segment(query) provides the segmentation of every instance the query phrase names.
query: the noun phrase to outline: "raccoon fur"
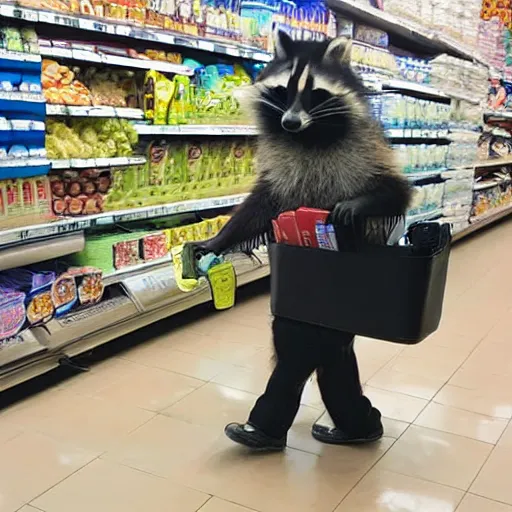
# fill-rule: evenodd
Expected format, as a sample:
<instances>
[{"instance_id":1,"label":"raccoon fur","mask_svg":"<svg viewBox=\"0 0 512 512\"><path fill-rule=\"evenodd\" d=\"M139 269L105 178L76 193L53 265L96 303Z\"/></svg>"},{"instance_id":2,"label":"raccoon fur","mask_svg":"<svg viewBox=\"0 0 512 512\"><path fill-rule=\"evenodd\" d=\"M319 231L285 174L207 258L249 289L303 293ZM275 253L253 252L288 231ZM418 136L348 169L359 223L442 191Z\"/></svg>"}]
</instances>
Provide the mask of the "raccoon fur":
<instances>
[{"instance_id":1,"label":"raccoon fur","mask_svg":"<svg viewBox=\"0 0 512 512\"><path fill-rule=\"evenodd\" d=\"M323 42L295 42L284 33L278 33L275 57L261 73L246 97L252 106L259 129L256 163L258 178L251 193L219 234L204 245L205 249L220 253L235 249L249 251L264 243L271 231L271 220L283 212L303 206L331 210L333 223L349 224L364 218L366 233L377 226L384 229L384 221L375 222L376 218L397 218L405 214L411 195L409 184L396 167L392 151L379 124L372 119L365 89L362 83L350 68L350 41L344 38Z\"/></svg>"}]
</instances>

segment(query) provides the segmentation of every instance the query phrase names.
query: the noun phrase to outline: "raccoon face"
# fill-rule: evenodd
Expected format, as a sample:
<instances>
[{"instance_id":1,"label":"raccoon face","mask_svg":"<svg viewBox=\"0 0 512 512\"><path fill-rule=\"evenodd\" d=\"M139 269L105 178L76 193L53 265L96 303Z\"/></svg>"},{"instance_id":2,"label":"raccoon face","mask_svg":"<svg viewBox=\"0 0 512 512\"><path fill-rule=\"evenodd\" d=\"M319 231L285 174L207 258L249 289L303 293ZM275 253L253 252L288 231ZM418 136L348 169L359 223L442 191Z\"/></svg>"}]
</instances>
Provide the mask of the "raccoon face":
<instances>
[{"instance_id":1,"label":"raccoon face","mask_svg":"<svg viewBox=\"0 0 512 512\"><path fill-rule=\"evenodd\" d=\"M278 32L275 57L262 72L255 83L256 101L257 111L265 129L275 134L285 132L306 139L312 135L327 136L329 140L335 134L338 138L349 126L351 121L361 116L367 116L369 111L365 97L363 85L350 68L350 41L344 38L337 38L329 42L294 42L285 32Z\"/></svg>"}]
</instances>

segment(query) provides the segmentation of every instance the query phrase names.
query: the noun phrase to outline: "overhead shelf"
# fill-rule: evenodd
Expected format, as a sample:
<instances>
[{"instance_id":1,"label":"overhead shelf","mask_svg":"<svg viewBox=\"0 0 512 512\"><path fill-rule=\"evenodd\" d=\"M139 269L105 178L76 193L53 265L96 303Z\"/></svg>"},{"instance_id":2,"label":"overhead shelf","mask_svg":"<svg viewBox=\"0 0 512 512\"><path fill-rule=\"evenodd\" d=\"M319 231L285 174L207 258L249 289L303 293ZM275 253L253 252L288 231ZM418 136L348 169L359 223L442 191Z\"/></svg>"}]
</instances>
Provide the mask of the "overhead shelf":
<instances>
[{"instance_id":1,"label":"overhead shelf","mask_svg":"<svg viewBox=\"0 0 512 512\"><path fill-rule=\"evenodd\" d=\"M249 136L257 135L258 133L256 126L240 125L157 125L135 124L134 127L139 135L216 135Z\"/></svg>"},{"instance_id":2,"label":"overhead shelf","mask_svg":"<svg viewBox=\"0 0 512 512\"><path fill-rule=\"evenodd\" d=\"M121 56L97 53L90 51L71 48L49 47L42 46L40 49L40 54L46 57L75 60L76 61L115 66L119 66L127 68L153 70L165 73L169 73L190 76L194 75L194 70L187 66L162 61L146 59L140 59Z\"/></svg>"},{"instance_id":3,"label":"overhead shelf","mask_svg":"<svg viewBox=\"0 0 512 512\"><path fill-rule=\"evenodd\" d=\"M496 167L499 166L512 165L512 155L507 157L494 159L483 161L476 162L474 165L475 168Z\"/></svg>"},{"instance_id":4,"label":"overhead shelf","mask_svg":"<svg viewBox=\"0 0 512 512\"><path fill-rule=\"evenodd\" d=\"M169 203L165 205L146 207L79 217L63 219L53 222L0 231L0 247L48 237L81 231L95 227L112 225L118 223L151 219L184 213L221 208L228 208L240 204L245 198L247 194L240 194L236 195L225 196Z\"/></svg>"},{"instance_id":5,"label":"overhead shelf","mask_svg":"<svg viewBox=\"0 0 512 512\"><path fill-rule=\"evenodd\" d=\"M115 117L127 119L140 120L144 119L144 114L143 109L122 107L96 106L80 106L62 105L46 104L46 114L50 116L63 116L84 117L113 118Z\"/></svg>"},{"instance_id":6,"label":"overhead shelf","mask_svg":"<svg viewBox=\"0 0 512 512\"><path fill-rule=\"evenodd\" d=\"M0 8L0 16L28 21L34 23L41 23L71 28L75 30L81 30L141 40L153 43L159 43L214 53L266 62L272 59L271 54L259 49L226 41L206 39L188 35L144 27L139 27L96 19L78 15L70 15L54 12L26 8L4 3Z\"/></svg>"},{"instance_id":7,"label":"overhead shelf","mask_svg":"<svg viewBox=\"0 0 512 512\"><path fill-rule=\"evenodd\" d=\"M353 20L382 30L393 36L408 41L409 46L416 48L422 53L438 54L445 53L464 59L478 62L487 65L483 58L473 49L461 42L442 34L428 29L412 21L402 20L387 12L354 0L328 0L328 5L332 10Z\"/></svg>"}]
</instances>

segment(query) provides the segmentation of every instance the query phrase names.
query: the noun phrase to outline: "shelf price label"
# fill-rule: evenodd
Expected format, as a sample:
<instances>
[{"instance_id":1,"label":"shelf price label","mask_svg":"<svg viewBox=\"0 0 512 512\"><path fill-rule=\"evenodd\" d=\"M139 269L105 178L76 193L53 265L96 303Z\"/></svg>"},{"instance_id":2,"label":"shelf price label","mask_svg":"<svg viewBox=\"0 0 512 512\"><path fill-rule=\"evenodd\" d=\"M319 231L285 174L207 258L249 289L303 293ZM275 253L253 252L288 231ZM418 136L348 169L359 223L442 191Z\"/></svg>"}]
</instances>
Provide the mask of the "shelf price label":
<instances>
[{"instance_id":1,"label":"shelf price label","mask_svg":"<svg viewBox=\"0 0 512 512\"><path fill-rule=\"evenodd\" d=\"M55 15L54 18L54 23L59 25L77 29L80 28L80 24L78 19L77 18L67 17L68 16Z\"/></svg>"}]
</instances>

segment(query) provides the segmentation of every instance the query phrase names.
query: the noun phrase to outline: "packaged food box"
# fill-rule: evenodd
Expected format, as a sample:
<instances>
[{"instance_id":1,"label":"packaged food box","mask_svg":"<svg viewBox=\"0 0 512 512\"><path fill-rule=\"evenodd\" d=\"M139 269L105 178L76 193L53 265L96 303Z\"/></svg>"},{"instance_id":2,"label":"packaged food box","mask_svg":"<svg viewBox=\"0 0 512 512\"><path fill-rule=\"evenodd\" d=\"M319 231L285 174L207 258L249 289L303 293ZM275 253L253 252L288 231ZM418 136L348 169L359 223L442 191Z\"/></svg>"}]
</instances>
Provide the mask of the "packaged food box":
<instances>
[{"instance_id":1,"label":"packaged food box","mask_svg":"<svg viewBox=\"0 0 512 512\"><path fill-rule=\"evenodd\" d=\"M25 322L26 314L24 302L25 300L25 294L21 292L11 291L0 291L0 341L11 337L17 334L20 330Z\"/></svg>"},{"instance_id":2,"label":"packaged food box","mask_svg":"<svg viewBox=\"0 0 512 512\"><path fill-rule=\"evenodd\" d=\"M151 261L157 259L162 258L168 253L167 242L165 233L161 233L151 234L143 237L140 241L140 254L141 258L145 261Z\"/></svg>"}]
</instances>

